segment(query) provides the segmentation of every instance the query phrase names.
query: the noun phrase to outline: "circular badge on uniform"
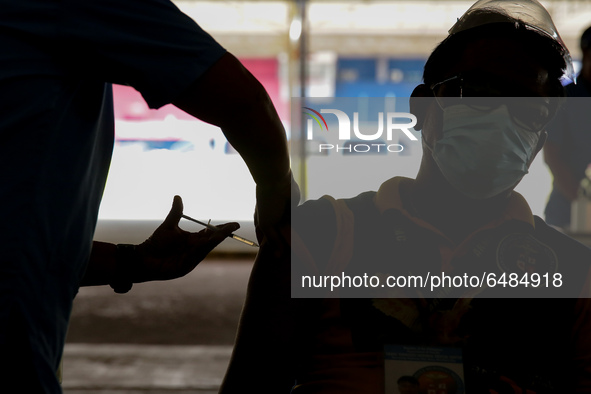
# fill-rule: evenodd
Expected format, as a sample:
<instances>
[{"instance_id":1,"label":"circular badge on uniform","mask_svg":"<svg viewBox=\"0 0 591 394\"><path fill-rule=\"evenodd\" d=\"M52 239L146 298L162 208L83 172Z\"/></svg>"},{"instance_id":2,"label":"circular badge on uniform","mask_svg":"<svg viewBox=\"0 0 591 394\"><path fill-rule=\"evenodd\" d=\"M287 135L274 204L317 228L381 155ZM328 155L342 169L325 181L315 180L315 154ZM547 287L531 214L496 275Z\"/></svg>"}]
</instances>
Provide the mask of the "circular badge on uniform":
<instances>
[{"instance_id":1,"label":"circular badge on uniform","mask_svg":"<svg viewBox=\"0 0 591 394\"><path fill-rule=\"evenodd\" d=\"M530 234L524 233L514 233L506 236L500 241L497 250L497 265L502 272L513 273L526 273L530 274L537 273L541 274L557 272L558 266L558 260L556 255L552 249L545 244L539 241Z\"/></svg>"}]
</instances>

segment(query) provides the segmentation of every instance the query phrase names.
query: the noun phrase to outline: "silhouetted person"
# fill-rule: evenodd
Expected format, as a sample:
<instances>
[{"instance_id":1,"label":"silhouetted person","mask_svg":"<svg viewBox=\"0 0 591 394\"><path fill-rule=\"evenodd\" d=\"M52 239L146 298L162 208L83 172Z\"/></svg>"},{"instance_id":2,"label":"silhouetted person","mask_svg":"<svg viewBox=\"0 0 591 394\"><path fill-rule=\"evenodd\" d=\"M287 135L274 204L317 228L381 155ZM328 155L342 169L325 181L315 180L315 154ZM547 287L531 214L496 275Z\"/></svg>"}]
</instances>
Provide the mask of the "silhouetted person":
<instances>
[{"instance_id":1,"label":"silhouetted person","mask_svg":"<svg viewBox=\"0 0 591 394\"><path fill-rule=\"evenodd\" d=\"M284 228L285 243L291 246L291 255L276 259L272 248L262 247L253 270L233 355L221 392L253 391L307 393L383 393L385 388L384 349L389 344L407 347L460 347L467 393L489 393L497 387L509 385L519 392L584 392L590 387L591 351L589 309L588 289L585 284L591 261L591 250L547 225L541 218L533 216L527 202L514 189L543 145L546 135L544 128L558 110L564 92L560 81L565 69L569 69L570 57L546 10L535 0L507 1L480 1L474 4L451 29L449 36L434 49L425 65L422 84L414 88L409 107L422 133L423 155L416 179L395 177L383 183L377 192L366 192L349 199L322 198L308 201L293 210L291 228ZM370 285L319 286L308 285L304 277L339 278L365 276L379 280ZM441 278L443 274L461 279L458 284L441 286L402 285L398 278ZM550 282L534 285L530 280L546 276ZM264 368L251 362L254 357L267 361ZM461 285L464 274L477 281Z\"/></svg>"},{"instance_id":2,"label":"silhouetted person","mask_svg":"<svg viewBox=\"0 0 591 394\"><path fill-rule=\"evenodd\" d=\"M291 189L291 176L285 131L263 87L240 63L169 0L128 0L117 2L102 0L75 1L0 0L0 180L0 324L0 393L60 393L61 389L55 376L61 356L73 300L83 279L91 251L95 225L113 148L114 126L111 83L130 85L139 91L152 109L171 103L200 119L220 127L228 140L244 159L257 185L257 224L266 237L276 238L276 225L288 212ZM123 293L133 282L170 276L165 272L141 277L133 267L155 249L94 244L100 250L93 250L93 267L84 278L85 283L108 283ZM207 232L183 236L176 231L179 238L192 238L187 247L195 265L221 240ZM195 168L179 168L190 180ZM117 253L115 271L109 264L113 253ZM222 230L226 235L235 224ZM203 167L212 165L204 160Z\"/></svg>"},{"instance_id":3,"label":"silhouetted person","mask_svg":"<svg viewBox=\"0 0 591 394\"><path fill-rule=\"evenodd\" d=\"M577 197L581 180L585 177L585 171L591 162L591 115L589 111L589 105L591 101L591 26L581 35L580 46L582 53L582 68L575 82L566 85L567 102L563 109L548 127L548 138L544 148L544 158L553 175L553 188L545 209L545 218L546 222L558 227L568 229L571 223L571 204Z\"/></svg>"}]
</instances>

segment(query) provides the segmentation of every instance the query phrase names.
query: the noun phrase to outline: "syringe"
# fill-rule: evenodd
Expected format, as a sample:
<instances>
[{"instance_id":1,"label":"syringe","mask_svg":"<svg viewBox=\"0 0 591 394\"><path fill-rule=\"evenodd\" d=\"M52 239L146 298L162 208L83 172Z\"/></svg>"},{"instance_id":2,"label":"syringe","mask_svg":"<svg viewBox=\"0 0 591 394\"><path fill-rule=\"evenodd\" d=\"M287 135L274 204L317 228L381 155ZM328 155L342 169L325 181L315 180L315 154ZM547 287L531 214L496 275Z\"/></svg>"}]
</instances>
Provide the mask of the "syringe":
<instances>
[{"instance_id":1,"label":"syringe","mask_svg":"<svg viewBox=\"0 0 591 394\"><path fill-rule=\"evenodd\" d=\"M229 237L253 247L258 247L260 246L256 243L245 238L239 236L235 234L230 234ZM183 215L180 216L188 220L195 222L204 226L212 230L216 231L220 230L217 227L208 223L202 222L200 221L183 214Z\"/></svg>"}]
</instances>

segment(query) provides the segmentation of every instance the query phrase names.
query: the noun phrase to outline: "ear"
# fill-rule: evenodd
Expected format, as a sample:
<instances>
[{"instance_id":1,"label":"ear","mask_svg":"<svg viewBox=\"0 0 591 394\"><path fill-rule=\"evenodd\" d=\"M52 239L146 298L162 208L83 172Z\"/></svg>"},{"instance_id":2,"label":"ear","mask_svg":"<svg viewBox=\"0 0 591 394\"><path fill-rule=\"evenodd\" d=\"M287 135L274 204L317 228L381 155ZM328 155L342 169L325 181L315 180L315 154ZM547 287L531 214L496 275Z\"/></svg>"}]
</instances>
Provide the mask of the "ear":
<instances>
[{"instance_id":1,"label":"ear","mask_svg":"<svg viewBox=\"0 0 591 394\"><path fill-rule=\"evenodd\" d=\"M425 98L432 96L430 89L424 84L419 84L413 91L409 100L410 108L410 112L417 117L417 123L414 129L418 130L422 130L425 117L429 103Z\"/></svg>"}]
</instances>

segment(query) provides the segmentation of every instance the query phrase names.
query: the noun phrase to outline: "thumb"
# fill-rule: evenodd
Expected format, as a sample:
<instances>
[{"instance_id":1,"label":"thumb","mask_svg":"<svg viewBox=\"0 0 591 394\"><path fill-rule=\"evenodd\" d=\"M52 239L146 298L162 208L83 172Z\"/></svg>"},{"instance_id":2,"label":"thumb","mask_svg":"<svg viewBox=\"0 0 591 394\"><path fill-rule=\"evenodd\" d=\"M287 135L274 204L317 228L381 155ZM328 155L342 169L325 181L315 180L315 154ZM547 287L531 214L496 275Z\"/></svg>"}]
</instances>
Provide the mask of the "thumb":
<instances>
[{"instance_id":1,"label":"thumb","mask_svg":"<svg viewBox=\"0 0 591 394\"><path fill-rule=\"evenodd\" d=\"M174 197L172 206L170 211L163 223L164 226L172 227L178 225L179 222L183 213L183 205L182 198L176 194Z\"/></svg>"}]
</instances>

